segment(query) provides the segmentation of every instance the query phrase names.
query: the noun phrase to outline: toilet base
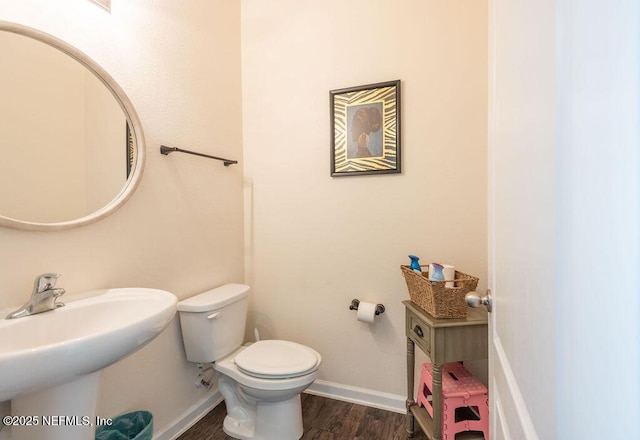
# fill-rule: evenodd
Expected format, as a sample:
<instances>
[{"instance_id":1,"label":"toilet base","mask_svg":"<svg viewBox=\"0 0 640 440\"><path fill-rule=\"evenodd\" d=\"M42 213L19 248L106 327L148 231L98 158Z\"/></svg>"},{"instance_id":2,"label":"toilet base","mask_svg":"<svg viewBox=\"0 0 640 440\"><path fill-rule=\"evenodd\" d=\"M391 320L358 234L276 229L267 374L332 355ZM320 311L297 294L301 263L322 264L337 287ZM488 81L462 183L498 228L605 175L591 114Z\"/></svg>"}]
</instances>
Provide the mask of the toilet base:
<instances>
[{"instance_id":1,"label":"toilet base","mask_svg":"<svg viewBox=\"0 0 640 440\"><path fill-rule=\"evenodd\" d=\"M242 440L297 440L301 438L303 434L303 427L300 395L298 394L292 398L284 401L274 402L259 402L256 406L256 416L255 420L238 420L229 415L225 416L223 427L225 433L230 436Z\"/></svg>"}]
</instances>

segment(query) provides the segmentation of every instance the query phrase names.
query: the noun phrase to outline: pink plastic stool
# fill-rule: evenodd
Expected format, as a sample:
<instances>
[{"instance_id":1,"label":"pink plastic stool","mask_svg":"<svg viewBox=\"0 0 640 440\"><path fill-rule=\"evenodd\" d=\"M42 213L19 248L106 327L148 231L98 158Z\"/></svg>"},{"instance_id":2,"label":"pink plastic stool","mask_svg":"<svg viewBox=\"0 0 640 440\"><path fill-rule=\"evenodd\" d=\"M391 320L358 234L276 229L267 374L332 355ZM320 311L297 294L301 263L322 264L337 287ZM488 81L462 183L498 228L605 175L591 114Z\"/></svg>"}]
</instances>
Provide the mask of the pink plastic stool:
<instances>
[{"instance_id":1,"label":"pink plastic stool","mask_svg":"<svg viewBox=\"0 0 640 440\"><path fill-rule=\"evenodd\" d=\"M482 431L485 440L489 440L488 392L485 386L480 382L459 362L443 364L442 369L443 408L442 415L442 434L443 440L454 440L457 433L468 431ZM423 364L417 400L418 404L424 407L433 418L432 402L429 398L432 394L432 385L433 381L432 372L433 366L429 363ZM460 410L458 416L459 421L456 421L456 410ZM466 415L473 418L462 418Z\"/></svg>"}]
</instances>

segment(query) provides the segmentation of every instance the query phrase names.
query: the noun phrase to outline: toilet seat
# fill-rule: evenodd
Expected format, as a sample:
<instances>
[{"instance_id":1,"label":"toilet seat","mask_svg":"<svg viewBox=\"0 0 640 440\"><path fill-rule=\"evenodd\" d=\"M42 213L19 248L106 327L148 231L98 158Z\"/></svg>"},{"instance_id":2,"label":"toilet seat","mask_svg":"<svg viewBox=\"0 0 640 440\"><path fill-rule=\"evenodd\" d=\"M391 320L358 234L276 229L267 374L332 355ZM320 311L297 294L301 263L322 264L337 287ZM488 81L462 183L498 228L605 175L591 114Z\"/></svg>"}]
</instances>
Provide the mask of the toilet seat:
<instances>
[{"instance_id":1,"label":"toilet seat","mask_svg":"<svg viewBox=\"0 0 640 440\"><path fill-rule=\"evenodd\" d=\"M250 376L267 379L279 379L299 377L316 370L321 358L316 351L306 346L289 341L277 340L262 340L247 347L235 356L234 362L239 371Z\"/></svg>"}]
</instances>

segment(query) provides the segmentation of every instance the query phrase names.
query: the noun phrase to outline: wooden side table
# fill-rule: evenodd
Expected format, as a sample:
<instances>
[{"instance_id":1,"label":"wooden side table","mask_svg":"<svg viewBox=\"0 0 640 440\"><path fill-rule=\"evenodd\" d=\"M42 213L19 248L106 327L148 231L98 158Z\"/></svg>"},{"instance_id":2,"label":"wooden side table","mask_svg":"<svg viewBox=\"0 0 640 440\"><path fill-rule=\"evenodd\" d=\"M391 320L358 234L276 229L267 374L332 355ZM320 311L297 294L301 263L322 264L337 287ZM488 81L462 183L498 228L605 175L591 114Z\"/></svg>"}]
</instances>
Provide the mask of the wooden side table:
<instances>
[{"instance_id":1,"label":"wooden side table","mask_svg":"<svg viewBox=\"0 0 640 440\"><path fill-rule=\"evenodd\" d=\"M407 362L407 402L406 428L408 437L413 437L416 420L428 438L432 440L442 440L442 364L450 362L468 360L486 359L488 355L488 318L487 311L483 308L468 308L467 318L457 319L438 319L431 316L412 302L407 300L403 302L406 310ZM415 344L430 358L433 365L433 419L424 408L417 405L413 398L414 390Z\"/></svg>"}]
</instances>

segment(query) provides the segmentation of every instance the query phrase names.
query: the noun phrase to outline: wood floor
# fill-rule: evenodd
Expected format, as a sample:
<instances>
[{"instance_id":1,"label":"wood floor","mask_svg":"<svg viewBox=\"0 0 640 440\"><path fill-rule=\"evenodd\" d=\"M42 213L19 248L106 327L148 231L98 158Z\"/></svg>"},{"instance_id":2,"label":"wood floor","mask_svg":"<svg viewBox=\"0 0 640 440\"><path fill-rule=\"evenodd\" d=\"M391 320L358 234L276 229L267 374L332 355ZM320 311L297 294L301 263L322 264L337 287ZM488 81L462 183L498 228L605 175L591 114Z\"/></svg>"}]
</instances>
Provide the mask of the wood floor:
<instances>
[{"instance_id":1,"label":"wood floor","mask_svg":"<svg viewBox=\"0 0 640 440\"><path fill-rule=\"evenodd\" d=\"M405 416L401 414L302 393L302 405L304 425L304 434L301 440L403 440L407 438L404 423ZM215 408L177 440L234 440L223 432L222 425L226 413L226 409L223 402ZM414 440L427 440L426 436L418 428Z\"/></svg>"}]
</instances>

